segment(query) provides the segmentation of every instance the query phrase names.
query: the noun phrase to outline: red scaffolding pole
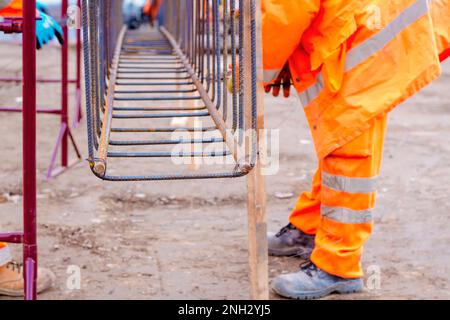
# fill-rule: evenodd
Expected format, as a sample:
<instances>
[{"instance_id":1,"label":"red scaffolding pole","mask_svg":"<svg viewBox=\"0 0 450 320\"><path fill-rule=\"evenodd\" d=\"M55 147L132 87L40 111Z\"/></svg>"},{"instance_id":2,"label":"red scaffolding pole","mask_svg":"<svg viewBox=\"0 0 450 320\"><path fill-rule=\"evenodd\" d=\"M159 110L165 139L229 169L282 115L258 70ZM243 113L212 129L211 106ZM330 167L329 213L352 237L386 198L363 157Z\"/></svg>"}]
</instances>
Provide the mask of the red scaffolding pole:
<instances>
[{"instance_id":1,"label":"red scaffolding pole","mask_svg":"<svg viewBox=\"0 0 450 320\"><path fill-rule=\"evenodd\" d=\"M24 235L23 240L24 290L26 299L36 299L37 277L37 261L36 202L36 29L35 16L36 0L24 1L23 51L22 55L23 63L23 127L23 212Z\"/></svg>"},{"instance_id":2,"label":"red scaffolding pole","mask_svg":"<svg viewBox=\"0 0 450 320\"><path fill-rule=\"evenodd\" d=\"M69 138L79 159L81 156L70 130L68 112L68 85L73 82L76 86L76 94L77 112L74 121L77 125L81 118L80 106L81 102L81 73L80 69L81 61L81 34L77 30L77 79L72 81L68 80L68 43L69 37L67 23L67 16L68 0L62 0L62 18L65 43L62 47L62 57L61 61L62 71L61 79L36 79L36 0L28 0L23 2L23 18L10 18L6 17L0 21L0 32L11 33L22 33L22 79L0 79L2 81L22 82L23 108L0 108L2 112L22 112L23 142L22 146L23 162L23 232L16 232L0 233L0 242L23 245L24 285L24 295L27 300L37 300L38 253L37 245L36 160L36 113L56 114L61 116L61 128L48 173L48 177L53 176L70 167L68 156ZM61 99L61 109L36 109L36 82L51 83L61 83L62 87ZM61 171L54 170L57 153L61 147Z\"/></svg>"},{"instance_id":3,"label":"red scaffolding pole","mask_svg":"<svg viewBox=\"0 0 450 320\"><path fill-rule=\"evenodd\" d=\"M7 19L2 23L0 23L0 31L8 32L23 33L22 65L23 73L23 108L22 112L23 124L23 225L23 232L7 233L0 233L0 241L11 243L23 243L24 287L24 291L25 299L34 301L37 297L37 269L38 261L37 257L36 206L36 92L36 24L35 20L36 4L36 0L26 0L23 5L23 19Z\"/></svg>"},{"instance_id":4,"label":"red scaffolding pole","mask_svg":"<svg viewBox=\"0 0 450 320\"><path fill-rule=\"evenodd\" d=\"M81 109L81 35L80 30L77 30L76 43L76 75L75 79L69 79L69 31L66 23L67 19L68 0L61 0L61 20L63 25L64 41L61 50L61 79L36 79L36 82L45 84L52 83L61 83L61 108L37 108L36 112L42 114L59 115L61 123L60 129L47 172L47 179L57 176L69 168L81 159L81 154L72 134L71 127L76 128L82 118ZM75 85L75 111L74 120L72 126L69 125L69 117L68 113L69 101L69 84ZM5 106L7 107L0 107L0 112L22 112L22 108L20 108ZM75 160L71 162L69 160L69 146L71 143L77 156ZM0 82L20 82L23 80L19 78L0 77ZM15 28L23 22L20 20L13 20L11 29ZM56 168L58 152L61 151L61 166ZM12 33L15 30L4 30ZM80 0L78 0L78 7L80 4Z\"/></svg>"}]
</instances>

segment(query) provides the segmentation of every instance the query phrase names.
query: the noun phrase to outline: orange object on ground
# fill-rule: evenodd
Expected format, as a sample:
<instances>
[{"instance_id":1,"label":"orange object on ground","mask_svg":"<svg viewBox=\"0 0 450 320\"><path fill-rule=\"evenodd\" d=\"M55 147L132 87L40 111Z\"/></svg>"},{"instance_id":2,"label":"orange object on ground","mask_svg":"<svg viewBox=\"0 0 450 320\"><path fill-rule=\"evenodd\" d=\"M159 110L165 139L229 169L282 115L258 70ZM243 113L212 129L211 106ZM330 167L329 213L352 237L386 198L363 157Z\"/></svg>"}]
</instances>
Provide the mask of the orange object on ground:
<instances>
[{"instance_id":1,"label":"orange object on ground","mask_svg":"<svg viewBox=\"0 0 450 320\"><path fill-rule=\"evenodd\" d=\"M312 190L301 195L291 216L291 223L306 233L316 234L316 247L312 255L312 261L320 268L332 274L346 278L355 278L363 276L360 262L362 247L372 230L372 212L375 201L375 181L380 167L387 113L399 104L439 77L441 73L440 62L450 54L450 0L398 0L394 1L374 0L352 0L348 1L328 0L263 0L263 39L264 81L266 85L273 82L288 62L294 85L299 94L312 134L319 162L319 169L314 178Z\"/></svg>"},{"instance_id":2,"label":"orange object on ground","mask_svg":"<svg viewBox=\"0 0 450 320\"><path fill-rule=\"evenodd\" d=\"M24 290L24 273L23 275L24 268L19 264L15 262L8 262L8 263L0 267L0 296L19 297L23 296ZM37 285L37 293L40 293L54 286L56 278L53 272L48 269L43 268L39 268L37 274L38 272Z\"/></svg>"}]
</instances>

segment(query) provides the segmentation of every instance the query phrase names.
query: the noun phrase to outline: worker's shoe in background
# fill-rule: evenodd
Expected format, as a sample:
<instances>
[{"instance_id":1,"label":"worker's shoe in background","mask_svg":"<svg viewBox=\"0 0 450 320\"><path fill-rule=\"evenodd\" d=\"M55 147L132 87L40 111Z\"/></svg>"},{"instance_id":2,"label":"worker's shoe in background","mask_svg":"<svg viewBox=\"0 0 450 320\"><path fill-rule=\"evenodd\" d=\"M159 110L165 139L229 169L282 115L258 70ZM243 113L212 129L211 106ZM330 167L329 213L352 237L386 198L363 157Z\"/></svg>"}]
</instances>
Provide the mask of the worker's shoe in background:
<instances>
[{"instance_id":1,"label":"worker's shoe in background","mask_svg":"<svg viewBox=\"0 0 450 320\"><path fill-rule=\"evenodd\" d=\"M291 224L289 224L280 230L277 234L271 233L268 234L268 241L269 255L276 256L298 256L304 259L309 259L313 250L314 246L314 236L306 234Z\"/></svg>"},{"instance_id":2,"label":"worker's shoe in background","mask_svg":"<svg viewBox=\"0 0 450 320\"><path fill-rule=\"evenodd\" d=\"M363 289L363 281L361 278L353 279L346 279L329 274L315 266L312 262L306 262L301 268L299 272L279 276L272 281L272 289L278 294L287 298L304 300L321 298L333 293L338 293L343 294L361 292Z\"/></svg>"},{"instance_id":3,"label":"worker's shoe in background","mask_svg":"<svg viewBox=\"0 0 450 320\"><path fill-rule=\"evenodd\" d=\"M13 297L22 297L24 292L23 268L20 264L13 262L12 262L0 267L0 295L8 296ZM37 292L40 293L54 286L55 280L55 275L48 269L43 268L39 268L38 272L37 287Z\"/></svg>"}]
</instances>

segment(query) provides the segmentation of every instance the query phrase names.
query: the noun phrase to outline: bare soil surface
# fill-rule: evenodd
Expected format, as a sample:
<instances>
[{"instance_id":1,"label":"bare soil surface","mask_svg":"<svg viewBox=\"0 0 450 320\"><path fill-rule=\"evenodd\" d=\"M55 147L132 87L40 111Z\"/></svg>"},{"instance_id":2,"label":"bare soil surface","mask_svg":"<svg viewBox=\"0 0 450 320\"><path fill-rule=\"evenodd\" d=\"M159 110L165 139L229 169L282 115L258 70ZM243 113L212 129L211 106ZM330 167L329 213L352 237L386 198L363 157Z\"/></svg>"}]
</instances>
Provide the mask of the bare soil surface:
<instances>
[{"instance_id":1,"label":"bare soil surface","mask_svg":"<svg viewBox=\"0 0 450 320\"><path fill-rule=\"evenodd\" d=\"M40 299L249 299L247 252L246 179L206 181L129 183L102 182L92 175L85 160L56 179L45 181L45 175L59 129L59 118L48 115L38 115L38 215L40 264L53 270L58 277L55 288L41 295ZM367 244L364 257L367 287L364 293L345 296L334 295L326 299L450 299L450 199L448 183L450 179L450 64L446 62L441 78L391 113L379 194L374 235ZM309 187L316 161L308 127L297 97L278 99L266 97L267 128L280 129L280 169L278 174L267 177L269 229L275 231L287 223L287 218L298 194ZM1 151L0 159L0 231L21 230L21 118L19 114L1 113L0 118ZM21 76L20 47L1 43L0 72L1 76ZM59 77L59 48L49 47L38 53L39 76ZM39 85L38 92L39 105L47 108L59 106L59 85ZM21 85L0 83L0 105L20 106ZM297 270L301 261L295 258L270 258L270 277ZM81 270L81 290L70 290L67 286L69 266L78 266ZM83 122L74 133L83 154L87 158L85 126ZM145 173L153 168L148 162L129 163L138 172ZM13 246L15 257L20 260L21 247ZM372 276L374 271L379 271L379 286ZM72 98L71 117L74 112Z\"/></svg>"}]
</instances>

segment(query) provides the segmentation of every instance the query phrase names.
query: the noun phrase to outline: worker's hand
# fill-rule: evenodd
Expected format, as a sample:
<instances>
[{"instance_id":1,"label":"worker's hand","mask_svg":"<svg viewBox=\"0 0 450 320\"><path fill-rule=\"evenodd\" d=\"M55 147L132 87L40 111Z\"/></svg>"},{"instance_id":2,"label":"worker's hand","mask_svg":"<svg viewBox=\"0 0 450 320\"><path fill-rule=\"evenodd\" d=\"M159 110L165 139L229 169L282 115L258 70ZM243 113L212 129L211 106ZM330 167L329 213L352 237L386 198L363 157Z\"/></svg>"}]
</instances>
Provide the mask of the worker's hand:
<instances>
[{"instance_id":1,"label":"worker's hand","mask_svg":"<svg viewBox=\"0 0 450 320\"><path fill-rule=\"evenodd\" d=\"M37 49L41 49L44 45L48 43L56 37L61 45L64 43L63 31L61 27L52 17L40 10L38 10L40 20L37 20L36 25Z\"/></svg>"},{"instance_id":2,"label":"worker's hand","mask_svg":"<svg viewBox=\"0 0 450 320\"><path fill-rule=\"evenodd\" d=\"M271 84L265 86L265 92L269 94L272 90L272 94L274 97L278 97L280 92L281 86L283 89L283 94L285 98L288 98L290 95L291 79L291 75L290 70L288 65L286 64L285 66L280 73L275 81Z\"/></svg>"}]
</instances>

